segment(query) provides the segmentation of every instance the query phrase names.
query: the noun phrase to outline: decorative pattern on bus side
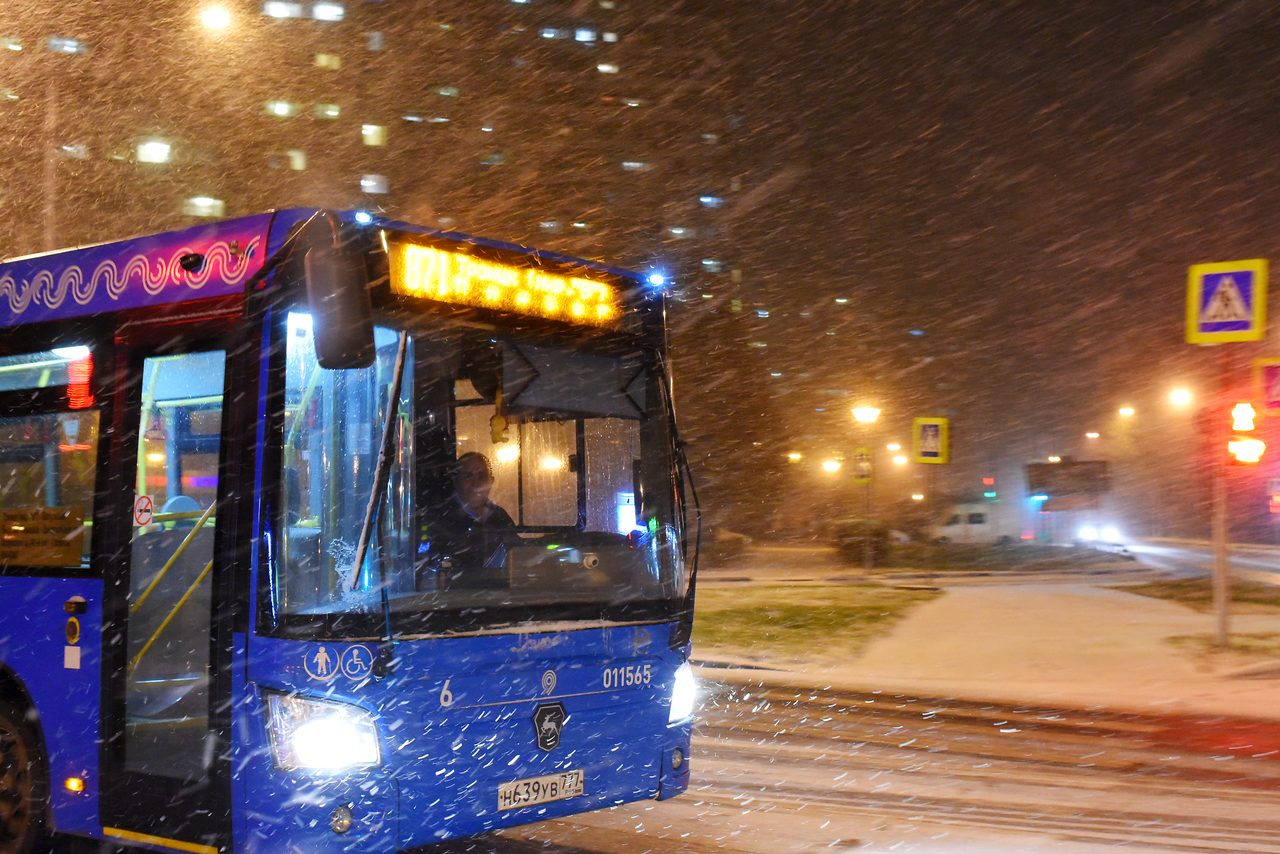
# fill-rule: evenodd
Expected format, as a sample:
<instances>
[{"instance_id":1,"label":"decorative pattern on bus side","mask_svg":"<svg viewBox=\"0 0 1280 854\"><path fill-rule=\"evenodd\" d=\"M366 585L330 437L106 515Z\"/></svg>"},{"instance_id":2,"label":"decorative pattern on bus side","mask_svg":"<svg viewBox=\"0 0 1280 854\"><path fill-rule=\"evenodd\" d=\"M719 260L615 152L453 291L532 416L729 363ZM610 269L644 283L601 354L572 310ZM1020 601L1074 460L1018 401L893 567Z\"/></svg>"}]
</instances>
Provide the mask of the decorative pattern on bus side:
<instances>
[{"instance_id":1,"label":"decorative pattern on bus side","mask_svg":"<svg viewBox=\"0 0 1280 854\"><path fill-rule=\"evenodd\" d=\"M253 236L245 245L239 240L219 241L202 250L206 261L196 273L190 273L180 266L181 257L197 250L184 246L174 250L132 255L121 265L118 258L108 258L98 263L91 275L86 278L80 264L36 270L20 284L9 271L0 277L0 300L6 301L13 314L23 314L33 303L51 309L60 308L69 293L78 305L89 305L100 287L113 302L119 302L130 286L139 287L150 296L157 296L167 287L175 284L197 292L214 278L228 285L240 285L257 266L250 263L259 255L261 239Z\"/></svg>"}]
</instances>

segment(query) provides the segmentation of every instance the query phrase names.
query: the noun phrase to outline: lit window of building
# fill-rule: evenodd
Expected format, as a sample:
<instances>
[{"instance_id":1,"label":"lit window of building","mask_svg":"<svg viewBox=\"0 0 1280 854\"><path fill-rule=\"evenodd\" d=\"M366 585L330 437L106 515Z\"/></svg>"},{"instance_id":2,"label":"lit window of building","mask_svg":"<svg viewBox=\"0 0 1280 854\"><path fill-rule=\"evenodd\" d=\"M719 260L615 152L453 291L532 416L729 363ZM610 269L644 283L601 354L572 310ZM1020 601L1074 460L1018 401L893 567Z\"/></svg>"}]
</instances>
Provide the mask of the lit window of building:
<instances>
[{"instance_id":1,"label":"lit window of building","mask_svg":"<svg viewBox=\"0 0 1280 854\"><path fill-rule=\"evenodd\" d=\"M21 40L16 38L6 37L0 37L0 48L15 51L20 51L23 49Z\"/></svg>"},{"instance_id":2,"label":"lit window of building","mask_svg":"<svg viewBox=\"0 0 1280 854\"><path fill-rule=\"evenodd\" d=\"M442 124L450 122L450 118L443 116L434 116L427 120L429 124Z\"/></svg>"},{"instance_id":3,"label":"lit window of building","mask_svg":"<svg viewBox=\"0 0 1280 854\"><path fill-rule=\"evenodd\" d=\"M505 156L501 153L490 153L481 158L481 164L487 166L497 166L504 165L506 162Z\"/></svg>"},{"instance_id":4,"label":"lit window of building","mask_svg":"<svg viewBox=\"0 0 1280 854\"><path fill-rule=\"evenodd\" d=\"M137 160L141 163L167 163L170 159L171 147L168 143L158 140L141 141L137 146Z\"/></svg>"},{"instance_id":5,"label":"lit window of building","mask_svg":"<svg viewBox=\"0 0 1280 854\"><path fill-rule=\"evenodd\" d=\"M339 105L330 103L320 103L315 106L313 113L316 118L331 119L335 119L339 117L341 113Z\"/></svg>"},{"instance_id":6,"label":"lit window of building","mask_svg":"<svg viewBox=\"0 0 1280 854\"><path fill-rule=\"evenodd\" d=\"M541 31L542 38L547 39L558 39L561 35L559 30L554 28L543 28Z\"/></svg>"},{"instance_id":7,"label":"lit window of building","mask_svg":"<svg viewBox=\"0 0 1280 854\"><path fill-rule=\"evenodd\" d=\"M384 34L380 31L368 32L366 39L367 49L370 51L381 51L385 49L385 45Z\"/></svg>"},{"instance_id":8,"label":"lit window of building","mask_svg":"<svg viewBox=\"0 0 1280 854\"><path fill-rule=\"evenodd\" d=\"M436 88L436 94L445 97L459 97L460 91L457 86L447 85Z\"/></svg>"},{"instance_id":9,"label":"lit window of building","mask_svg":"<svg viewBox=\"0 0 1280 854\"><path fill-rule=\"evenodd\" d=\"M387 130L385 126L369 124L364 124L362 127L362 140L365 145L376 146L382 146L386 145L387 139Z\"/></svg>"},{"instance_id":10,"label":"lit window of building","mask_svg":"<svg viewBox=\"0 0 1280 854\"><path fill-rule=\"evenodd\" d=\"M337 55L327 54L317 54L315 58L315 64L319 67L334 70L340 69L341 65L341 60Z\"/></svg>"},{"instance_id":11,"label":"lit window of building","mask_svg":"<svg viewBox=\"0 0 1280 854\"><path fill-rule=\"evenodd\" d=\"M613 63L600 63L597 65L597 69L600 73L611 74L615 74L619 73L619 66Z\"/></svg>"},{"instance_id":12,"label":"lit window of building","mask_svg":"<svg viewBox=\"0 0 1280 854\"><path fill-rule=\"evenodd\" d=\"M225 213L225 201L207 196L197 196L184 199L182 209L183 215L197 217L222 217Z\"/></svg>"},{"instance_id":13,"label":"lit window of building","mask_svg":"<svg viewBox=\"0 0 1280 854\"><path fill-rule=\"evenodd\" d=\"M672 236L681 239L688 239L696 237L697 233L696 229L682 226L672 226L667 228L667 232Z\"/></svg>"},{"instance_id":14,"label":"lit window of building","mask_svg":"<svg viewBox=\"0 0 1280 854\"><path fill-rule=\"evenodd\" d=\"M615 9L615 0L599 0L599 6L604 9Z\"/></svg>"},{"instance_id":15,"label":"lit window of building","mask_svg":"<svg viewBox=\"0 0 1280 854\"><path fill-rule=\"evenodd\" d=\"M723 268L723 264L721 261L714 259L703 259L701 263L704 270L714 273L722 272Z\"/></svg>"},{"instance_id":16,"label":"lit window of building","mask_svg":"<svg viewBox=\"0 0 1280 854\"><path fill-rule=\"evenodd\" d=\"M361 176L360 183L361 190L366 193L375 194L384 194L388 192L388 184L386 176L378 174L365 174Z\"/></svg>"},{"instance_id":17,"label":"lit window of building","mask_svg":"<svg viewBox=\"0 0 1280 854\"><path fill-rule=\"evenodd\" d=\"M634 160L626 160L621 163L621 167L624 171L635 172L639 172L646 171L651 168L651 164L644 161Z\"/></svg>"},{"instance_id":18,"label":"lit window of building","mask_svg":"<svg viewBox=\"0 0 1280 854\"><path fill-rule=\"evenodd\" d=\"M299 2L284 2L284 0L268 0L263 7L263 15L275 18L301 18L303 15L303 4Z\"/></svg>"},{"instance_id":19,"label":"lit window of building","mask_svg":"<svg viewBox=\"0 0 1280 854\"><path fill-rule=\"evenodd\" d=\"M72 54L83 54L88 52L88 47L84 43L74 39L55 37L50 37L47 43L48 50L55 53Z\"/></svg>"},{"instance_id":20,"label":"lit window of building","mask_svg":"<svg viewBox=\"0 0 1280 854\"><path fill-rule=\"evenodd\" d=\"M332 2L317 2L312 5L312 16L315 20L326 21L342 21L345 16L345 8L342 3Z\"/></svg>"},{"instance_id":21,"label":"lit window of building","mask_svg":"<svg viewBox=\"0 0 1280 854\"><path fill-rule=\"evenodd\" d=\"M603 32L603 41L607 43L614 43L618 42L619 38L617 33L613 32Z\"/></svg>"},{"instance_id":22,"label":"lit window of building","mask_svg":"<svg viewBox=\"0 0 1280 854\"><path fill-rule=\"evenodd\" d=\"M301 171L306 169L307 159L305 152L303 150L293 149L285 152L289 160L290 168L296 171Z\"/></svg>"},{"instance_id":23,"label":"lit window of building","mask_svg":"<svg viewBox=\"0 0 1280 854\"><path fill-rule=\"evenodd\" d=\"M714 133L703 133L701 136L702 141L707 144L712 145L716 144L719 140L719 135Z\"/></svg>"},{"instance_id":24,"label":"lit window of building","mask_svg":"<svg viewBox=\"0 0 1280 854\"><path fill-rule=\"evenodd\" d=\"M769 318L769 310L763 309L758 309L756 312L757 316L761 318Z\"/></svg>"},{"instance_id":25,"label":"lit window of building","mask_svg":"<svg viewBox=\"0 0 1280 854\"><path fill-rule=\"evenodd\" d=\"M702 195L699 200L701 205L708 208L719 208L723 203L723 199L720 197L712 195Z\"/></svg>"},{"instance_id":26,"label":"lit window of building","mask_svg":"<svg viewBox=\"0 0 1280 854\"><path fill-rule=\"evenodd\" d=\"M642 98L629 97L624 99L625 106L636 108L644 106L648 103Z\"/></svg>"},{"instance_id":27,"label":"lit window of building","mask_svg":"<svg viewBox=\"0 0 1280 854\"><path fill-rule=\"evenodd\" d=\"M594 43L597 37L595 31L587 28L578 28L575 32L574 38L576 42L585 43Z\"/></svg>"},{"instance_id":28,"label":"lit window of building","mask_svg":"<svg viewBox=\"0 0 1280 854\"><path fill-rule=\"evenodd\" d=\"M290 117L297 114L298 108L296 104L282 100L266 102L265 107L267 113L274 116L281 117Z\"/></svg>"},{"instance_id":29,"label":"lit window of building","mask_svg":"<svg viewBox=\"0 0 1280 854\"><path fill-rule=\"evenodd\" d=\"M60 150L63 155L72 159L81 160L85 160L89 159L90 154L88 146L83 143L75 143L71 144L63 145Z\"/></svg>"},{"instance_id":30,"label":"lit window of building","mask_svg":"<svg viewBox=\"0 0 1280 854\"><path fill-rule=\"evenodd\" d=\"M572 227L578 229L590 229L590 223L583 221L576 221L572 223Z\"/></svg>"},{"instance_id":31,"label":"lit window of building","mask_svg":"<svg viewBox=\"0 0 1280 854\"><path fill-rule=\"evenodd\" d=\"M559 222L554 220L548 220L546 221L541 221L538 225L543 232L554 233L561 231L561 226Z\"/></svg>"}]
</instances>

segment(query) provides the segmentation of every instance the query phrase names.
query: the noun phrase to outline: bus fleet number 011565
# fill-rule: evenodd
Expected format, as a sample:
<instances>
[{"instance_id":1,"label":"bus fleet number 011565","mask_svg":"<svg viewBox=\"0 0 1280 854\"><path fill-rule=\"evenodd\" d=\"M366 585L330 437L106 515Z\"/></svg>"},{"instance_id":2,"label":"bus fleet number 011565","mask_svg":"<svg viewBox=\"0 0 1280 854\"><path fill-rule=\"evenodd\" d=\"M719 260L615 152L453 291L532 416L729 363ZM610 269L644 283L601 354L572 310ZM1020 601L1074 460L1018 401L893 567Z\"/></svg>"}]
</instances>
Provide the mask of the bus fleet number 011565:
<instances>
[{"instance_id":1,"label":"bus fleet number 011565","mask_svg":"<svg viewBox=\"0 0 1280 854\"><path fill-rule=\"evenodd\" d=\"M603 685L604 689L649 685L652 679L651 664L643 665L634 665L612 668L606 668L603 672Z\"/></svg>"}]
</instances>

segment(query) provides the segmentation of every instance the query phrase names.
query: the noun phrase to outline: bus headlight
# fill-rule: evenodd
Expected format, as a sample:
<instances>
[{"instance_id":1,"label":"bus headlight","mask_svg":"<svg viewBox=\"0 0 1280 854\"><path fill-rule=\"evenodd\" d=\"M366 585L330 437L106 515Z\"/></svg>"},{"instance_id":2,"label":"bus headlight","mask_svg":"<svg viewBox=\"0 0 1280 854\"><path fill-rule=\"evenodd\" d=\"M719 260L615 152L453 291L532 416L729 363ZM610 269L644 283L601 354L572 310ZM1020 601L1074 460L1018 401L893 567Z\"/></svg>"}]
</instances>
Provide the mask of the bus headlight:
<instances>
[{"instance_id":1,"label":"bus headlight","mask_svg":"<svg viewBox=\"0 0 1280 854\"><path fill-rule=\"evenodd\" d=\"M691 665L687 662L680 665L675 674L669 717L669 724L684 720L692 715L696 694L696 684Z\"/></svg>"},{"instance_id":2,"label":"bus headlight","mask_svg":"<svg viewBox=\"0 0 1280 854\"><path fill-rule=\"evenodd\" d=\"M353 705L266 691L269 741L275 766L282 770L298 769L326 773L336 773L379 765L381 761L376 721L370 713Z\"/></svg>"}]
</instances>

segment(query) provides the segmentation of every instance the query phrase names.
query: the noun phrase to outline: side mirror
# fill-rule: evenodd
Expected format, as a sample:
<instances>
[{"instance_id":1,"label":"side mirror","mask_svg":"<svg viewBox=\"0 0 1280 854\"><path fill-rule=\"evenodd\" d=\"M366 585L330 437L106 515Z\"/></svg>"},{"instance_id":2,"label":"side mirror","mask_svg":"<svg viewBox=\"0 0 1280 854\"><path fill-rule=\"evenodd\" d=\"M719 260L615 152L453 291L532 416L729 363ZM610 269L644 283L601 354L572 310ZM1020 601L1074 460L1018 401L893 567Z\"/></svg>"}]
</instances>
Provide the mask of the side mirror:
<instances>
[{"instance_id":1,"label":"side mirror","mask_svg":"<svg viewBox=\"0 0 1280 854\"><path fill-rule=\"evenodd\" d=\"M330 243L322 241L307 251L304 264L309 308L311 312L314 340L319 366L328 369L355 369L371 367L376 357L371 301L363 258L334 248Z\"/></svg>"}]
</instances>

